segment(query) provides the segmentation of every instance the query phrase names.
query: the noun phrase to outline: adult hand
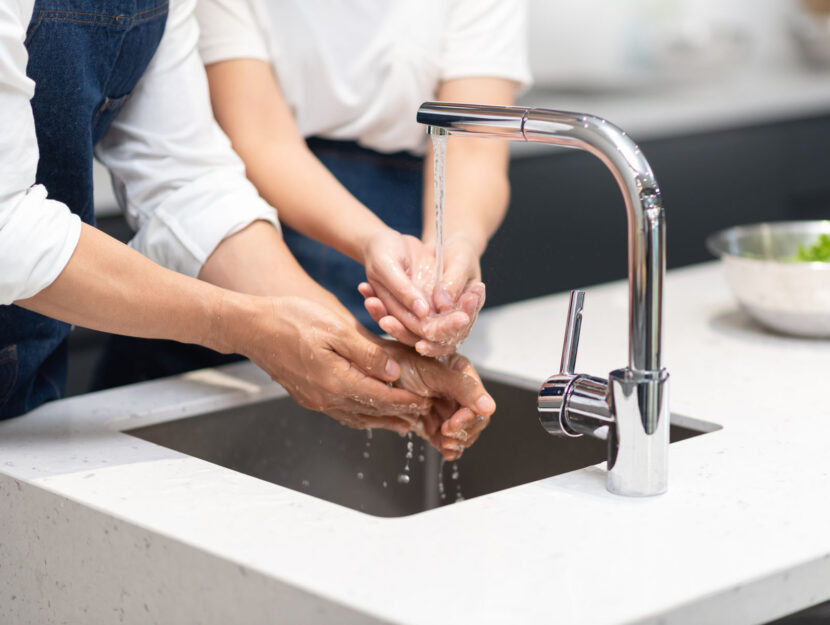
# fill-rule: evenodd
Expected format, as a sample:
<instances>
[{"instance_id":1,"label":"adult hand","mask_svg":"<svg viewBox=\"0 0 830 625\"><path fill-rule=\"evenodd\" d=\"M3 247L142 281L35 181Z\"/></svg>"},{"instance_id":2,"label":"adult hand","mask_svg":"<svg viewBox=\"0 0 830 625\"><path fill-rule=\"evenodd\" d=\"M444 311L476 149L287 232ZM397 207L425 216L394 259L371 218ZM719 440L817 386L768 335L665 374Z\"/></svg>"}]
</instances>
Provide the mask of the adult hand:
<instances>
[{"instance_id":1,"label":"adult hand","mask_svg":"<svg viewBox=\"0 0 830 625\"><path fill-rule=\"evenodd\" d=\"M432 398L431 410L420 419L414 430L439 450L447 460L454 460L461 456L462 452L476 441L481 432L486 428L496 407L492 397L486 392L480 378L471 363L464 357L456 354L444 360L423 357L399 343L385 341L385 348L401 364L402 372L400 379L394 384L419 395Z\"/></svg>"},{"instance_id":2,"label":"adult hand","mask_svg":"<svg viewBox=\"0 0 830 625\"><path fill-rule=\"evenodd\" d=\"M331 311L323 305L298 297L259 298L260 307L254 314L250 328L241 329L232 350L246 355L286 389L298 403L308 409L323 412L347 426L360 429L385 428L404 434L416 425L420 417L427 416L432 408L432 399L389 384L401 378L401 365L372 337L363 334L344 317Z\"/></svg>"}]
</instances>

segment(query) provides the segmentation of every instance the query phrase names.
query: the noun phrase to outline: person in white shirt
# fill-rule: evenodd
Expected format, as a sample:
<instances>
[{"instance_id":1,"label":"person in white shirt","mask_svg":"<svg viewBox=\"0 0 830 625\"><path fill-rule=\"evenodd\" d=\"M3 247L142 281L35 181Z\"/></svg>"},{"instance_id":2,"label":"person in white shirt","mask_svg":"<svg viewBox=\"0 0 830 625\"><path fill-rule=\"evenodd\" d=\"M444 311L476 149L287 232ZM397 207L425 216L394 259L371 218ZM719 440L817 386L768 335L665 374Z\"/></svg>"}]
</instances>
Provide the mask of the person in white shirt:
<instances>
[{"instance_id":1,"label":"person in white shirt","mask_svg":"<svg viewBox=\"0 0 830 625\"><path fill-rule=\"evenodd\" d=\"M414 429L440 447L446 442L439 428L455 422L472 424L475 412L489 415L494 407L471 367L463 360L440 366L366 332L338 302L304 273L284 245L274 212L245 178L243 166L212 117L204 71L196 49L198 34L193 0L65 0L58 9L40 0L12 0L0 4L0 377L0 418L16 416L61 396L66 367L66 337L70 323L133 336L167 338L246 355L282 384L300 402L355 427L385 427L402 432ZM136 232L130 249L93 228L91 165L92 152L111 169L117 196ZM252 271L267 265L271 272Z\"/></svg>"},{"instance_id":2,"label":"person in white shirt","mask_svg":"<svg viewBox=\"0 0 830 625\"><path fill-rule=\"evenodd\" d=\"M419 279L417 274L434 272L434 229L432 191L432 156L423 127L414 121L418 106L426 99L511 105L518 89L530 84L526 46L527 9L524 0L357 0L333 3L322 0L200 0L197 12L201 30L200 52L207 68L214 114L246 165L247 174L264 198L279 209L288 246L312 277L335 294L370 328L376 320L384 331L431 357L451 353L466 335L485 299L478 259L504 216L509 198L507 143L451 136L448 148L443 277Z\"/></svg>"}]
</instances>

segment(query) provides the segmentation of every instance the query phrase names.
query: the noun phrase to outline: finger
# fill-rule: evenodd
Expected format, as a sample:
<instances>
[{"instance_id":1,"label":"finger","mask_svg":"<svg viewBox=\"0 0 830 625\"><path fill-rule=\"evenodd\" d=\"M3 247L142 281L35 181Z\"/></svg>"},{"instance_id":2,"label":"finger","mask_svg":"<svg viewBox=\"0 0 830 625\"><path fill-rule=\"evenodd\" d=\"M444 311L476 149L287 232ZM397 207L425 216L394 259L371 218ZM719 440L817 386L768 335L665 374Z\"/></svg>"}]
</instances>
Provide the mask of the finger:
<instances>
[{"instance_id":1,"label":"finger","mask_svg":"<svg viewBox=\"0 0 830 625\"><path fill-rule=\"evenodd\" d=\"M333 333L330 340L330 345L339 355L352 363L365 372L380 380L392 382L398 379L401 374L401 367L384 349L353 329L344 327L341 331Z\"/></svg>"},{"instance_id":2,"label":"finger","mask_svg":"<svg viewBox=\"0 0 830 625\"><path fill-rule=\"evenodd\" d=\"M486 299L486 293L483 283L478 283L478 288L467 288L459 299L459 309L467 313L470 317L474 319L482 308Z\"/></svg>"},{"instance_id":3,"label":"finger","mask_svg":"<svg viewBox=\"0 0 830 625\"><path fill-rule=\"evenodd\" d=\"M434 358L442 356L447 356L455 353L456 348L456 344L444 344L430 341L425 339L420 339L414 345L415 349L420 355Z\"/></svg>"},{"instance_id":4,"label":"finger","mask_svg":"<svg viewBox=\"0 0 830 625\"><path fill-rule=\"evenodd\" d=\"M440 450L445 461L451 462L460 459L465 448L459 443L455 442L451 442Z\"/></svg>"},{"instance_id":5,"label":"finger","mask_svg":"<svg viewBox=\"0 0 830 625\"><path fill-rule=\"evenodd\" d=\"M460 296L476 273L471 263L476 262L464 255L449 259L445 265L443 274L436 282L433 297L436 305L441 311L453 308Z\"/></svg>"},{"instance_id":6,"label":"finger","mask_svg":"<svg viewBox=\"0 0 830 625\"><path fill-rule=\"evenodd\" d=\"M365 415L365 421L366 427L362 429L374 429L379 428L393 431L402 436L406 434L413 429L413 424L403 419L395 417L376 417Z\"/></svg>"},{"instance_id":7,"label":"finger","mask_svg":"<svg viewBox=\"0 0 830 625\"><path fill-rule=\"evenodd\" d=\"M477 371L468 358L460 354L456 354L448 361L447 365L454 370L474 378L479 382L483 384Z\"/></svg>"},{"instance_id":8,"label":"finger","mask_svg":"<svg viewBox=\"0 0 830 625\"><path fill-rule=\"evenodd\" d=\"M398 262L390 262L383 264L376 268L377 277L373 282L382 284L400 302L410 311L420 318L426 317L429 312L429 306L424 295L419 288L415 286L410 277Z\"/></svg>"},{"instance_id":9,"label":"finger","mask_svg":"<svg viewBox=\"0 0 830 625\"><path fill-rule=\"evenodd\" d=\"M358 286L358 290L365 298L374 297L376 296L373 288L370 283L366 282L361 282Z\"/></svg>"},{"instance_id":10,"label":"finger","mask_svg":"<svg viewBox=\"0 0 830 625\"><path fill-rule=\"evenodd\" d=\"M425 367L423 373L424 380L428 387L444 395L453 399L461 405L470 409L476 414L488 416L492 415L496 407L494 400L486 391L477 375L469 375L458 369L468 370L465 360L453 362L456 367L447 367L436 361L433 366Z\"/></svg>"},{"instance_id":11,"label":"finger","mask_svg":"<svg viewBox=\"0 0 830 625\"><path fill-rule=\"evenodd\" d=\"M388 315L388 312L385 306L378 297L371 297L364 300L364 306L374 321L379 323L382 318Z\"/></svg>"},{"instance_id":12,"label":"finger","mask_svg":"<svg viewBox=\"0 0 830 625\"><path fill-rule=\"evenodd\" d=\"M432 444L435 437L440 435L440 432L442 421L432 410L431 412L421 417L419 421L420 427L416 428L418 434Z\"/></svg>"},{"instance_id":13,"label":"finger","mask_svg":"<svg viewBox=\"0 0 830 625\"><path fill-rule=\"evenodd\" d=\"M411 346L416 345L420 339L420 337L407 330L397 319L391 316L385 316L377 321L382 330L403 344Z\"/></svg>"},{"instance_id":14,"label":"finger","mask_svg":"<svg viewBox=\"0 0 830 625\"><path fill-rule=\"evenodd\" d=\"M485 415L477 415L468 408L462 408L442 424L441 430L443 435L461 442L468 448L483 430L489 425L490 417Z\"/></svg>"},{"instance_id":15,"label":"finger","mask_svg":"<svg viewBox=\"0 0 830 625\"><path fill-rule=\"evenodd\" d=\"M431 400L400 388L389 386L374 378L366 376L363 372L352 367L342 376L340 388L336 391L349 405L354 407L354 411L382 417L397 417L413 423L420 417L428 413L431 406Z\"/></svg>"},{"instance_id":16,"label":"finger","mask_svg":"<svg viewBox=\"0 0 830 625\"><path fill-rule=\"evenodd\" d=\"M344 411L335 411L330 415L342 425L355 429L363 429L363 430L380 428L394 431L401 435L405 435L410 429L410 424L404 420L393 417L379 417L363 414L357 414Z\"/></svg>"},{"instance_id":17,"label":"finger","mask_svg":"<svg viewBox=\"0 0 830 625\"><path fill-rule=\"evenodd\" d=\"M464 338L469 331L469 327L471 324L471 317L463 311L454 311L426 320L422 325L423 330L422 335L428 340L442 344L455 343Z\"/></svg>"},{"instance_id":18,"label":"finger","mask_svg":"<svg viewBox=\"0 0 830 625\"><path fill-rule=\"evenodd\" d=\"M422 337L422 332L421 328L422 324L421 320L404 307L394 296L391 292L381 285L376 285L375 290L378 296L387 308L388 314L396 318L411 332Z\"/></svg>"}]
</instances>

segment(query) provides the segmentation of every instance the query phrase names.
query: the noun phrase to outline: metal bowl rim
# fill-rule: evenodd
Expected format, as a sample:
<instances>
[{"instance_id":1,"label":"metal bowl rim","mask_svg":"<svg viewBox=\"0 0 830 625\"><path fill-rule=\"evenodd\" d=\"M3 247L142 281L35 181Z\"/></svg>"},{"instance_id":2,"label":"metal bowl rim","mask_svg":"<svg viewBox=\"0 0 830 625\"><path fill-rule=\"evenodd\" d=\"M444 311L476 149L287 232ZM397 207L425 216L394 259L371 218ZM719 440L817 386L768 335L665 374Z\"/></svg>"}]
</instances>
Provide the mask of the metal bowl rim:
<instances>
[{"instance_id":1,"label":"metal bowl rim","mask_svg":"<svg viewBox=\"0 0 830 625\"><path fill-rule=\"evenodd\" d=\"M734 226L710 234L705 241L706 248L714 256L720 258L726 257L737 258L748 261L755 261L765 263L775 263L785 265L792 265L796 263L772 259L760 259L733 254L723 249L719 242L738 236L748 235L765 228L780 232L802 232L811 230L817 234L830 234L830 219L824 220L800 220L764 222ZM820 266L830 268L830 263L819 261L802 261L796 265L813 267Z\"/></svg>"}]
</instances>

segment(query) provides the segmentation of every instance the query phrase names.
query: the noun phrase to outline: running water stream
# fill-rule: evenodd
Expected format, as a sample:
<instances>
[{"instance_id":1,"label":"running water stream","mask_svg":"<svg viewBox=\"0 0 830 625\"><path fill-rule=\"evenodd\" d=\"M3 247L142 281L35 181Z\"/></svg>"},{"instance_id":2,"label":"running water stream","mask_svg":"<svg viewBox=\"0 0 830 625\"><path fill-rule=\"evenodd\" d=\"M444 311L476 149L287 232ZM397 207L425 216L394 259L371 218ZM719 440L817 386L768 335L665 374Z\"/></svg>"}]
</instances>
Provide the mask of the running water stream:
<instances>
[{"instance_id":1,"label":"running water stream","mask_svg":"<svg viewBox=\"0 0 830 625\"><path fill-rule=\"evenodd\" d=\"M449 135L443 134L431 134L433 153L433 174L435 221L435 271L436 283L441 278L443 271L444 212L446 156L447 144Z\"/></svg>"},{"instance_id":2,"label":"running water stream","mask_svg":"<svg viewBox=\"0 0 830 625\"><path fill-rule=\"evenodd\" d=\"M437 283L443 273L444 214L445 190L446 152L449 135L445 134L431 134L433 153L433 174L435 221L435 279ZM408 432L407 438L404 469L397 477L397 482L401 484L409 484L411 473L411 463L414 453L414 444L412 438L412 432ZM464 499L459 481L460 471L457 462L453 462L451 469L451 478L456 485L455 501L460 501ZM447 497L444 481L444 466L445 462L442 458L440 465L438 479L438 489L440 498L443 502ZM369 460L372 437L372 432L368 429L366 445L363 454L364 459ZM424 450L422 445L418 458L419 462L424 463ZM363 472L357 472L357 478L362 480L364 476ZM447 363L446 356L437 358ZM387 487L387 482L383 481L383 487Z\"/></svg>"}]
</instances>

